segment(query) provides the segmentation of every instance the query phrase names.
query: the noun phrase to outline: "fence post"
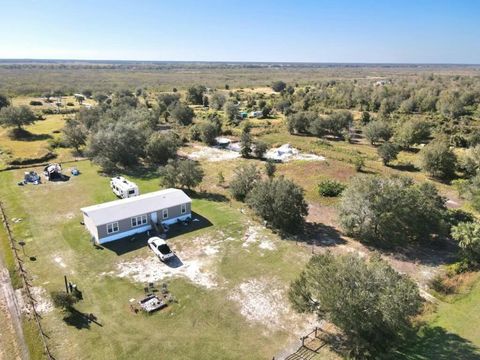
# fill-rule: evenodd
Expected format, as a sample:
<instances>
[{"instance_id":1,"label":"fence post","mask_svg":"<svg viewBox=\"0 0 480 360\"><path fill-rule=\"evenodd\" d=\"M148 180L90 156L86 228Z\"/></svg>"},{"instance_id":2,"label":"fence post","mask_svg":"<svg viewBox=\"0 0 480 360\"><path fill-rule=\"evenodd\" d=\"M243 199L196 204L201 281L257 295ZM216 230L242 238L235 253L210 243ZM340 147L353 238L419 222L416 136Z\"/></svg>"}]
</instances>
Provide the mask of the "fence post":
<instances>
[{"instance_id":1,"label":"fence post","mask_svg":"<svg viewBox=\"0 0 480 360\"><path fill-rule=\"evenodd\" d=\"M15 246L15 242L4 210L2 202L0 202L0 212L2 217L2 221L6 231L10 244L13 253L17 264L19 274L22 279L26 294L32 309L33 318L38 328L45 354L48 360L55 360L48 346L46 338L47 337L41 325L40 320L40 316L37 312L35 306L35 300L31 293L30 289L31 285L28 281L28 274L27 270L23 267L21 258L19 257L18 250Z\"/></svg>"}]
</instances>

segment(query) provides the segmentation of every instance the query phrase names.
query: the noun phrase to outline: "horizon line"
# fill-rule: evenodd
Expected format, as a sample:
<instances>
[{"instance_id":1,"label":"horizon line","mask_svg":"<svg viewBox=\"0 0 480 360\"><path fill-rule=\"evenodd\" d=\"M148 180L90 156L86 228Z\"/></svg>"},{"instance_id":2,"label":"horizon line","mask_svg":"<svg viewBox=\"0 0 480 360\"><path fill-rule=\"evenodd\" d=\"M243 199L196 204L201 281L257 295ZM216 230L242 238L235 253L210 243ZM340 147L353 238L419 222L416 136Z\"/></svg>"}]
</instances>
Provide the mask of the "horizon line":
<instances>
[{"instance_id":1,"label":"horizon line","mask_svg":"<svg viewBox=\"0 0 480 360\"><path fill-rule=\"evenodd\" d=\"M19 62L23 61L34 62L36 61L41 62L53 61L58 62L111 62L138 63L209 63L226 64L230 63L241 64L307 64L330 65L410 65L461 66L480 66L480 63L441 62L367 62L363 62L335 61L331 62L327 61L266 61L244 60L146 60L124 59L97 59L53 58L0 58L0 62Z\"/></svg>"}]
</instances>

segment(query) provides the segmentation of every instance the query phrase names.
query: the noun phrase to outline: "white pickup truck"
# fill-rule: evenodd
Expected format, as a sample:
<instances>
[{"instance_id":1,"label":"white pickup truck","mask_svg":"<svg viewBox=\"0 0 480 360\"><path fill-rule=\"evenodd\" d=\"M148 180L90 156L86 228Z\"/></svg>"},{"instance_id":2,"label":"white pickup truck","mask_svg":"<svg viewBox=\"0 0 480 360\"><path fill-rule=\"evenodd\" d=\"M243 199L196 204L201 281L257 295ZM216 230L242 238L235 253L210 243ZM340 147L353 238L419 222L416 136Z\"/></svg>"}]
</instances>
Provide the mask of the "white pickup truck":
<instances>
[{"instance_id":1,"label":"white pickup truck","mask_svg":"<svg viewBox=\"0 0 480 360\"><path fill-rule=\"evenodd\" d=\"M158 237L151 237L148 241L148 245L155 255L157 255L161 261L165 261L175 256L175 254L170 248L167 244L166 241Z\"/></svg>"}]
</instances>

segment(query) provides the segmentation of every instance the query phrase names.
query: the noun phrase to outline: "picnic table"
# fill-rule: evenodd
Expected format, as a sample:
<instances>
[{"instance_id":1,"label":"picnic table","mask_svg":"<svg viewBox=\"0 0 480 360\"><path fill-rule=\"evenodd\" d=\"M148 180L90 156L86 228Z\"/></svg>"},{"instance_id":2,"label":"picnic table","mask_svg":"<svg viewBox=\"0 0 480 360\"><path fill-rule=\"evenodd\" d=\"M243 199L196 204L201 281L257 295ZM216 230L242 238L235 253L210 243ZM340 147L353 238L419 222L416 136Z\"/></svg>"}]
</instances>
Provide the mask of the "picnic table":
<instances>
[{"instance_id":1,"label":"picnic table","mask_svg":"<svg viewBox=\"0 0 480 360\"><path fill-rule=\"evenodd\" d=\"M148 313L154 312L167 306L167 304L162 300L158 297L156 295L152 294L139 301L139 305L143 308L142 309Z\"/></svg>"}]
</instances>

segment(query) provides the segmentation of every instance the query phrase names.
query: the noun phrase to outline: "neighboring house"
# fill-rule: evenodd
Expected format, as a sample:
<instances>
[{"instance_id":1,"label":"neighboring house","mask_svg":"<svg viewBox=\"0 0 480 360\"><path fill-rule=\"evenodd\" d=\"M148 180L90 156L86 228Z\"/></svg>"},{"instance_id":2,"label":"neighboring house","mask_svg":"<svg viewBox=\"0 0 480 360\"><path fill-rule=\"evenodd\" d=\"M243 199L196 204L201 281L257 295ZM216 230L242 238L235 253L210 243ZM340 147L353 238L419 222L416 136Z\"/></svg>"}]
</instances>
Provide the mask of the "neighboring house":
<instances>
[{"instance_id":1,"label":"neighboring house","mask_svg":"<svg viewBox=\"0 0 480 360\"><path fill-rule=\"evenodd\" d=\"M84 224L96 242L100 244L116 240L139 233L145 232L151 230L154 224L172 224L178 221L183 221L191 218L191 200L183 191L176 189L167 189L140 195L135 197L117 200L87 207L81 209L84 219Z\"/></svg>"},{"instance_id":2,"label":"neighboring house","mask_svg":"<svg viewBox=\"0 0 480 360\"><path fill-rule=\"evenodd\" d=\"M378 80L380 81L376 81L374 85L377 86L383 86L387 84L387 81L385 80Z\"/></svg>"},{"instance_id":3,"label":"neighboring house","mask_svg":"<svg viewBox=\"0 0 480 360\"><path fill-rule=\"evenodd\" d=\"M263 117L263 112L261 111L253 111L250 113L250 117L253 118L258 118Z\"/></svg>"}]
</instances>

